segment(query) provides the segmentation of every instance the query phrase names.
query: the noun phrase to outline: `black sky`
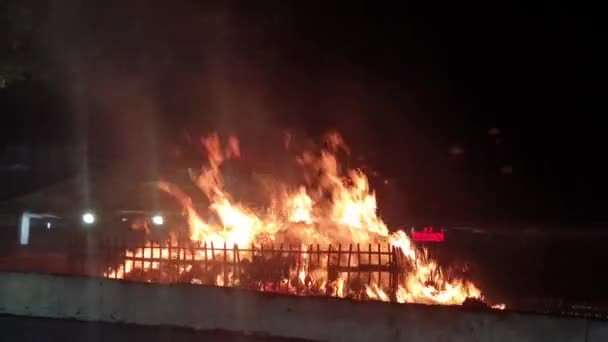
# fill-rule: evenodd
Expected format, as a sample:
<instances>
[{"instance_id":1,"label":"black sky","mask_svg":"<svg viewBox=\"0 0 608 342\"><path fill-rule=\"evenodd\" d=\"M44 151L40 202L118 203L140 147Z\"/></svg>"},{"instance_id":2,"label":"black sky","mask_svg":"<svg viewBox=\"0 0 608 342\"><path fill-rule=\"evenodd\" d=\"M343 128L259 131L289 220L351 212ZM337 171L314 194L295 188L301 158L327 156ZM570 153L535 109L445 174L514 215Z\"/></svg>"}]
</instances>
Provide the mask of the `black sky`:
<instances>
[{"instance_id":1,"label":"black sky","mask_svg":"<svg viewBox=\"0 0 608 342\"><path fill-rule=\"evenodd\" d=\"M330 127L342 131L351 145L390 181L388 186L378 184L382 205L396 221L412 216L457 221L532 222L558 224L606 222L603 116L605 112L600 74L600 32L591 9L567 7L552 3L488 4L383 4L276 2L132 1L106 1L95 4L70 1L52 3L35 37L35 52L52 67L51 80L17 85L0 91L1 104L13 114L3 128L5 141L61 141L68 138L88 144L91 159L161 163L159 152L166 141L183 143L183 131L199 134L214 128L240 134L249 144L259 144L288 126L302 135L316 136ZM42 124L34 137L24 133L24 123L36 120Z\"/></svg>"}]
</instances>

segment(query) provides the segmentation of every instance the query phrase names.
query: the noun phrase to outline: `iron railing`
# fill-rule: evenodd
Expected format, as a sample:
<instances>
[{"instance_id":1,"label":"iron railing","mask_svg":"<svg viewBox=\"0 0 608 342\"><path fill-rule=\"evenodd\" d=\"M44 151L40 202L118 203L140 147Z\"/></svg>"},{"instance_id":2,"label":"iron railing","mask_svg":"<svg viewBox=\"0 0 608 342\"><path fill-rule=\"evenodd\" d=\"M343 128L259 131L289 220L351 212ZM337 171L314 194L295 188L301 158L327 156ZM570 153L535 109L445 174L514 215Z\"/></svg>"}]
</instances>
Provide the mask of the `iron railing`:
<instances>
[{"instance_id":1,"label":"iron railing","mask_svg":"<svg viewBox=\"0 0 608 342\"><path fill-rule=\"evenodd\" d=\"M260 289L275 292L288 292L298 294L319 294L341 296L355 296L363 292L366 285L377 284L393 293L404 280L403 275L407 264L398 250L387 244L331 244L323 246L319 244L263 244L244 247L221 244L192 242L186 239L175 239L170 242L116 239L110 238L97 238L71 243L69 250L69 268L71 273L134 281L169 283L190 283ZM336 291L337 282L341 282L342 292Z\"/></svg>"}]
</instances>

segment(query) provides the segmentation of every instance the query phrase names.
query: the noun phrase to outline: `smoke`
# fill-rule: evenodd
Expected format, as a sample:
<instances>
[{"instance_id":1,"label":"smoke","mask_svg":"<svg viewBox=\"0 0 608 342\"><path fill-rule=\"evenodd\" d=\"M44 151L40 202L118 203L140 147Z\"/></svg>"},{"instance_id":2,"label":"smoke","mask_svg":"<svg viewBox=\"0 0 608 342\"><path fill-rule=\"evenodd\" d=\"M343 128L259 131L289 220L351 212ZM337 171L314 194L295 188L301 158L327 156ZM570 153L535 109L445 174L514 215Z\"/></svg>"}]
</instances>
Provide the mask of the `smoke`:
<instances>
[{"instance_id":1,"label":"smoke","mask_svg":"<svg viewBox=\"0 0 608 342\"><path fill-rule=\"evenodd\" d=\"M300 28L302 21L291 22L297 17L288 10L277 7L272 9L227 2L211 5L204 1L125 1L112 0L94 4L76 0L54 1L49 11L45 42L61 76L58 85L69 99L73 115L71 125L87 149L81 160L89 166L116 164L138 173L162 173L165 146L169 143L183 143L187 135L194 146L199 136L218 130L222 135L237 134L244 145L243 158L265 166L281 164L284 129L289 128L296 137L319 137L330 128L340 130L356 154L351 157L360 164L375 161L362 158L378 154L379 142L397 138L396 143L402 143L402 137L413 137L408 130L386 131L387 122L379 117L403 110L403 100L399 106L387 98L398 96L395 91L389 92L367 72L345 59L344 55L308 39L314 30ZM399 161L406 161L408 145L400 144ZM388 158L398 153L391 149ZM398 120L396 115L387 119Z\"/></svg>"},{"instance_id":2,"label":"smoke","mask_svg":"<svg viewBox=\"0 0 608 342\"><path fill-rule=\"evenodd\" d=\"M47 45L65 79L61 86L69 96L76 117L75 126L84 135L93 134L102 135L91 140L118 145L106 153L145 154L151 141L168 132L178 132L185 128L196 133L203 128L249 135L256 140L268 133L280 133L286 125L315 135L329 128L350 129L358 136L365 135L363 113L368 111L370 95L356 71L348 64L318 49L313 52L291 25L289 13L257 11L227 2L217 7L190 1L105 1L98 5L72 0L57 2L50 8Z\"/></svg>"},{"instance_id":3,"label":"smoke","mask_svg":"<svg viewBox=\"0 0 608 342\"><path fill-rule=\"evenodd\" d=\"M187 126L195 116L201 125L229 127L229 122L239 122L227 114L232 111L227 97L219 94L239 92L226 81L230 77L219 72L231 67L218 65L230 48L229 40L225 39L230 29L230 18L215 10L204 13L189 2L168 3L141 1L105 1L99 4L85 4L76 0L55 2L49 11L47 47L63 79L59 84L71 103L73 115L73 127L84 144L89 145L89 156L103 160L118 160L127 159L134 164L154 161L162 143L166 138L171 139L176 126Z\"/></svg>"}]
</instances>

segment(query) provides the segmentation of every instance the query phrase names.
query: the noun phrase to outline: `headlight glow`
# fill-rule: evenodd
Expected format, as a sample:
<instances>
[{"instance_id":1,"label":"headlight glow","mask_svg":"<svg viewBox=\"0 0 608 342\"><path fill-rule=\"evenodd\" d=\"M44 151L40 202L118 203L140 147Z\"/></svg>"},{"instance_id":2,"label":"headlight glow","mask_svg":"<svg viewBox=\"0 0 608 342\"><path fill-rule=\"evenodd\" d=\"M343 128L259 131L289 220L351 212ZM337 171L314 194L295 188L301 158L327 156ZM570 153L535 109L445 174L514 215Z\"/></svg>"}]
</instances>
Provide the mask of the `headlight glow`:
<instances>
[{"instance_id":1,"label":"headlight glow","mask_svg":"<svg viewBox=\"0 0 608 342\"><path fill-rule=\"evenodd\" d=\"M96 218L94 214L90 212L87 212L82 215L82 220L84 224L90 225L96 222Z\"/></svg>"},{"instance_id":2,"label":"headlight glow","mask_svg":"<svg viewBox=\"0 0 608 342\"><path fill-rule=\"evenodd\" d=\"M155 225L159 226L164 224L164 217L161 215L156 215L152 217L152 223Z\"/></svg>"}]
</instances>

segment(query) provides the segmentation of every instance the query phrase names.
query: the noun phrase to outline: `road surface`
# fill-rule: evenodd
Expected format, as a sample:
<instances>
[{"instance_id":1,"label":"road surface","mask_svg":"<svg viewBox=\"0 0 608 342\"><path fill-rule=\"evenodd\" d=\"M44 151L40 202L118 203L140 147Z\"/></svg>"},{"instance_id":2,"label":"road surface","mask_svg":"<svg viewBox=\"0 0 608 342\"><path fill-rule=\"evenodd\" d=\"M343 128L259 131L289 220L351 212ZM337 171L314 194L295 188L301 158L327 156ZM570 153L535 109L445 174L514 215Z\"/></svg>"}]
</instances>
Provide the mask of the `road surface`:
<instances>
[{"instance_id":1,"label":"road surface","mask_svg":"<svg viewBox=\"0 0 608 342\"><path fill-rule=\"evenodd\" d=\"M90 323L72 320L67 320L32 318L18 316L0 315L0 330L4 341L32 342L36 341L53 342L109 342L132 342L136 341L155 342L201 342L205 341L222 342L236 341L243 342L272 342L303 341L305 340L247 336L221 332L200 332L187 329L163 327L150 327L121 324L97 323Z\"/></svg>"}]
</instances>

